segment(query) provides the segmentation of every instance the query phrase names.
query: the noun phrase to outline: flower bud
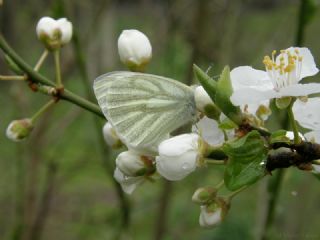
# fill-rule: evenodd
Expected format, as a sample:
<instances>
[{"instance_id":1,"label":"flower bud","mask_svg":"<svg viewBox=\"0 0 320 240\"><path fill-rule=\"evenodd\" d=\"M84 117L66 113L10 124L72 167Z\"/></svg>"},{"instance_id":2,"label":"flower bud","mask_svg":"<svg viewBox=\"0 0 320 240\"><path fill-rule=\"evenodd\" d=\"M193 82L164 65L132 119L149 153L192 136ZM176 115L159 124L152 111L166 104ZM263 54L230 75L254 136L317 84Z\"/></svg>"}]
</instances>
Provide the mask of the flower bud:
<instances>
[{"instance_id":1,"label":"flower bud","mask_svg":"<svg viewBox=\"0 0 320 240\"><path fill-rule=\"evenodd\" d=\"M103 130L103 134L105 141L107 144L109 146L113 148L120 148L122 146L122 142L121 141L117 135L111 124L108 122L104 125Z\"/></svg>"},{"instance_id":2,"label":"flower bud","mask_svg":"<svg viewBox=\"0 0 320 240\"><path fill-rule=\"evenodd\" d=\"M214 104L210 97L201 85L195 88L194 94L196 106L199 111L203 113L208 117L213 119L218 120L220 116L221 112L218 107Z\"/></svg>"},{"instance_id":3,"label":"flower bud","mask_svg":"<svg viewBox=\"0 0 320 240\"><path fill-rule=\"evenodd\" d=\"M144 182L144 177L131 177L127 176L120 171L119 168L116 168L114 172L114 177L117 182L121 185L123 191L128 194L131 194L136 188L138 186Z\"/></svg>"},{"instance_id":4,"label":"flower bud","mask_svg":"<svg viewBox=\"0 0 320 240\"><path fill-rule=\"evenodd\" d=\"M230 206L230 199L225 199L221 197L215 197L213 202L211 202L208 204L200 206L201 211L200 213L199 222L200 226L205 227L213 227L217 225L222 221L223 221L229 210Z\"/></svg>"},{"instance_id":5,"label":"flower bud","mask_svg":"<svg viewBox=\"0 0 320 240\"><path fill-rule=\"evenodd\" d=\"M152 47L149 40L146 35L141 32L137 30L131 29L133 30L124 30L121 34L118 39L118 50L120 59L130 70L135 71L143 71L146 64L148 64L152 57Z\"/></svg>"},{"instance_id":6,"label":"flower bud","mask_svg":"<svg viewBox=\"0 0 320 240\"><path fill-rule=\"evenodd\" d=\"M184 134L177 136L173 137L161 142L158 148L159 156L156 157L156 163L157 171L164 177L169 180L174 181L180 180L182 179L195 170L197 166L197 162L201 155L199 151L200 146L199 141L199 136L196 134Z\"/></svg>"},{"instance_id":7,"label":"flower bud","mask_svg":"<svg viewBox=\"0 0 320 240\"><path fill-rule=\"evenodd\" d=\"M17 142L22 140L29 136L29 135L33 129L33 124L31 120L32 119L25 118L27 119L16 120L12 121L9 125L6 131L6 134L8 138L12 140Z\"/></svg>"},{"instance_id":8,"label":"flower bud","mask_svg":"<svg viewBox=\"0 0 320 240\"><path fill-rule=\"evenodd\" d=\"M127 176L132 176L145 175L142 173L146 173L146 169L145 165L143 161L143 156L141 156L129 150L130 151L126 151L119 154L116 160L116 164L118 169L124 174Z\"/></svg>"},{"instance_id":9,"label":"flower bud","mask_svg":"<svg viewBox=\"0 0 320 240\"><path fill-rule=\"evenodd\" d=\"M70 42L70 41L72 37L72 23L70 22L65 18L63 18L56 20L52 18L48 17L44 17L39 20L39 21L36 28L37 35L40 41L42 41L45 45L48 50L52 51L58 49L64 45Z\"/></svg>"},{"instance_id":10,"label":"flower bud","mask_svg":"<svg viewBox=\"0 0 320 240\"><path fill-rule=\"evenodd\" d=\"M204 204L206 203L215 197L216 195L217 190L215 188L209 187L205 187L203 188L198 188L194 193L192 197L192 201L195 203Z\"/></svg>"},{"instance_id":11,"label":"flower bud","mask_svg":"<svg viewBox=\"0 0 320 240\"><path fill-rule=\"evenodd\" d=\"M208 228L209 227L213 227L219 224L222 220L222 208L217 206L213 206L216 205L216 204L208 206L205 205L199 207L201 212L200 211L199 223L201 227L204 227Z\"/></svg>"}]
</instances>

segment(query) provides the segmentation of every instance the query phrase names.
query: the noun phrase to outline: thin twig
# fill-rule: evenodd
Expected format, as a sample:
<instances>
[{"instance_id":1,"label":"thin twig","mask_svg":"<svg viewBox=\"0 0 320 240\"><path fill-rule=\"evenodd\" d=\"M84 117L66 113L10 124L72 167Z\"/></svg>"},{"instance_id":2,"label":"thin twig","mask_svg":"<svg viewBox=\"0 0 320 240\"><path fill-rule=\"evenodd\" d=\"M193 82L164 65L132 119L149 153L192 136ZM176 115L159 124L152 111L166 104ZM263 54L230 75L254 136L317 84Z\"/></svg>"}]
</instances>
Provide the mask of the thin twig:
<instances>
[{"instance_id":1,"label":"thin twig","mask_svg":"<svg viewBox=\"0 0 320 240\"><path fill-rule=\"evenodd\" d=\"M8 44L5 40L1 33L0 36L0 47L3 51L5 53L25 72L30 80L34 82L39 83L53 87L57 87L54 83L54 82L49 79L41 74L37 72L20 57ZM62 99L72 103L97 115L103 118L104 118L104 116L99 107L99 106L85 99L66 89L64 91L60 93L59 97Z\"/></svg>"}]
</instances>

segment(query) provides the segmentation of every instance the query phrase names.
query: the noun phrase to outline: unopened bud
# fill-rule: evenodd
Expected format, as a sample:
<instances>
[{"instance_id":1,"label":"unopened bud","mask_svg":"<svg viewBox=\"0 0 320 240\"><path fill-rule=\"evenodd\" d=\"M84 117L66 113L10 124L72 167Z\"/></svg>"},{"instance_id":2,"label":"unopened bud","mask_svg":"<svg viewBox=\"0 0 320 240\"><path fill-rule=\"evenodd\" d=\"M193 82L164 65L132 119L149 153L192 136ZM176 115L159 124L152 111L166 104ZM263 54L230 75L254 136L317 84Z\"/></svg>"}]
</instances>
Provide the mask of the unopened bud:
<instances>
[{"instance_id":1,"label":"unopened bud","mask_svg":"<svg viewBox=\"0 0 320 240\"><path fill-rule=\"evenodd\" d=\"M37 35L40 41L42 41L45 45L48 50L52 51L58 49L68 43L69 43L72 37L72 23L65 18L63 18L56 20L52 18L48 17L44 17L39 20L39 21L36 28Z\"/></svg>"},{"instance_id":2,"label":"unopened bud","mask_svg":"<svg viewBox=\"0 0 320 240\"><path fill-rule=\"evenodd\" d=\"M120 171L127 176L134 176L143 175L143 173L146 173L146 168L143 157L129 150L130 151L126 151L119 154L116 160L116 164Z\"/></svg>"},{"instance_id":3,"label":"unopened bud","mask_svg":"<svg viewBox=\"0 0 320 240\"><path fill-rule=\"evenodd\" d=\"M213 199L216 195L217 190L215 188L209 187L204 187L202 188L198 188L194 193L192 197L192 201L195 203L204 204Z\"/></svg>"},{"instance_id":4,"label":"unopened bud","mask_svg":"<svg viewBox=\"0 0 320 240\"><path fill-rule=\"evenodd\" d=\"M12 121L9 125L6 131L6 133L7 137L13 141L15 141L17 142L27 138L33 129L33 124L31 120L32 119L25 118L27 119L16 120Z\"/></svg>"},{"instance_id":5,"label":"unopened bud","mask_svg":"<svg viewBox=\"0 0 320 240\"><path fill-rule=\"evenodd\" d=\"M118 39L118 50L120 59L130 70L135 71L143 71L145 67L150 61L152 57L152 47L149 40L146 35L141 32L137 30L131 29L133 30L124 30L121 34Z\"/></svg>"},{"instance_id":6,"label":"unopened bud","mask_svg":"<svg viewBox=\"0 0 320 240\"><path fill-rule=\"evenodd\" d=\"M115 131L111 124L108 122L104 125L103 130L103 134L105 141L107 144L109 146L113 148L120 148L122 145L122 143Z\"/></svg>"}]
</instances>

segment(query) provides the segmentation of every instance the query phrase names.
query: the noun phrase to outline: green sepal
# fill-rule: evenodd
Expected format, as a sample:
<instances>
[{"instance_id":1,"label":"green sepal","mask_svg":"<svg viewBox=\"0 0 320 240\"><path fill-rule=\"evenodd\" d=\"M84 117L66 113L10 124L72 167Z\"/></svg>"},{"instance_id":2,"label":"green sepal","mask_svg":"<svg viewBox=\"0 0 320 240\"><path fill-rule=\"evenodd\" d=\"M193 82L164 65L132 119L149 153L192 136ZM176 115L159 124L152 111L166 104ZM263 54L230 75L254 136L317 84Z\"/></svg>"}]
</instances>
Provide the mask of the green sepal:
<instances>
[{"instance_id":1,"label":"green sepal","mask_svg":"<svg viewBox=\"0 0 320 240\"><path fill-rule=\"evenodd\" d=\"M274 132L273 132L270 137L269 143L271 144L280 143L280 142L289 144L290 143L290 139L286 136L287 131L285 130L279 130Z\"/></svg>"},{"instance_id":2,"label":"green sepal","mask_svg":"<svg viewBox=\"0 0 320 240\"><path fill-rule=\"evenodd\" d=\"M224 179L226 186L230 191L234 191L239 189L242 187L250 185L254 183L258 180L265 175L265 167L264 162L267 157L267 149L264 145L264 141L262 140L261 136L258 131L252 131L246 135L246 136L224 144L223 149L226 154L229 158L227 165L225 170Z\"/></svg>"},{"instance_id":3,"label":"green sepal","mask_svg":"<svg viewBox=\"0 0 320 240\"><path fill-rule=\"evenodd\" d=\"M217 86L217 82L214 80L209 76L201 69L196 65L194 63L193 68L193 70L196 77L205 90L208 94L214 103L215 99L216 92Z\"/></svg>"},{"instance_id":4,"label":"green sepal","mask_svg":"<svg viewBox=\"0 0 320 240\"><path fill-rule=\"evenodd\" d=\"M214 104L209 104L204 107L204 112L207 117L213 119L217 121L219 121L221 113L220 109Z\"/></svg>"},{"instance_id":5,"label":"green sepal","mask_svg":"<svg viewBox=\"0 0 320 240\"><path fill-rule=\"evenodd\" d=\"M275 103L277 107L277 108L282 109L286 109L290 104L292 100L292 97L281 97L283 98L279 98L275 99Z\"/></svg>"},{"instance_id":6,"label":"green sepal","mask_svg":"<svg viewBox=\"0 0 320 240\"><path fill-rule=\"evenodd\" d=\"M223 70L217 83L215 98L215 103L227 117L235 123L235 124L240 125L242 122L242 116L240 108L237 106L235 106L231 103L230 98L233 92L230 76L230 71L229 66L226 66Z\"/></svg>"},{"instance_id":7,"label":"green sepal","mask_svg":"<svg viewBox=\"0 0 320 240\"><path fill-rule=\"evenodd\" d=\"M238 126L235 123L228 118L225 118L224 120L219 123L219 128L223 130L231 130L236 128Z\"/></svg>"}]
</instances>

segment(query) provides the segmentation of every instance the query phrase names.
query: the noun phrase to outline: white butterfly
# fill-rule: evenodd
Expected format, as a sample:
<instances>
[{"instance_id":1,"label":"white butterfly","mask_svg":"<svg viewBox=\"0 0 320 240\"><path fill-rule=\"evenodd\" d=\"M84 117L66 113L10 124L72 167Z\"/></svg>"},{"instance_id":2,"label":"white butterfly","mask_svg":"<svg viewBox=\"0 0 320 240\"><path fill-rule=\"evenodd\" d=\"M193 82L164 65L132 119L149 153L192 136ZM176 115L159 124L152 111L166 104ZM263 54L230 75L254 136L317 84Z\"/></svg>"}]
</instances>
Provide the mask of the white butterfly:
<instances>
[{"instance_id":1,"label":"white butterfly","mask_svg":"<svg viewBox=\"0 0 320 240\"><path fill-rule=\"evenodd\" d=\"M167 137L169 133L185 124L196 120L196 109L193 89L177 81L164 77L148 74L122 71L105 74L99 77L94 82L94 91L99 104L104 114L113 127L122 141L126 144L128 148L149 154L154 154L157 150L158 144Z\"/></svg>"}]
</instances>

